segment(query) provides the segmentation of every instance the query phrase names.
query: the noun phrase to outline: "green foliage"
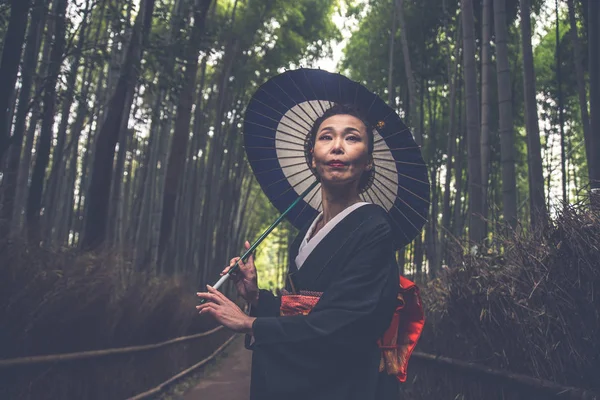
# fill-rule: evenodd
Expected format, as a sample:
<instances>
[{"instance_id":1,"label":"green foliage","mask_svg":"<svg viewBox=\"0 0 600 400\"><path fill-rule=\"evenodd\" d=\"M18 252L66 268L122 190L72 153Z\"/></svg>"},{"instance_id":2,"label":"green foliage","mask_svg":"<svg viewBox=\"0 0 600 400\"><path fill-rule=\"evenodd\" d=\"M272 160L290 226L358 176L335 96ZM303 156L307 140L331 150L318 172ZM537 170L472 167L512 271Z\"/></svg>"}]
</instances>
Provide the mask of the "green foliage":
<instances>
[{"instance_id":1,"label":"green foliage","mask_svg":"<svg viewBox=\"0 0 600 400\"><path fill-rule=\"evenodd\" d=\"M575 174L575 179L584 184L588 181L586 159L581 116L573 53L573 45L567 13L559 17L559 43L561 78L561 89L563 109L563 119L565 123L565 138L567 155ZM552 139L555 147L558 143L560 131L559 110L559 96L556 57L556 20L547 27L534 53L534 61L538 94L538 103L541 111L540 118L546 122L544 131L541 128L542 145L547 147L552 145ZM560 167L557 167L558 160L554 160L552 168L549 168L549 173L556 176L560 175ZM587 52L582 52L584 73L587 73ZM587 44L581 43L582 49ZM570 195L578 195L576 191ZM549 138L553 135L554 139Z\"/></svg>"}]
</instances>

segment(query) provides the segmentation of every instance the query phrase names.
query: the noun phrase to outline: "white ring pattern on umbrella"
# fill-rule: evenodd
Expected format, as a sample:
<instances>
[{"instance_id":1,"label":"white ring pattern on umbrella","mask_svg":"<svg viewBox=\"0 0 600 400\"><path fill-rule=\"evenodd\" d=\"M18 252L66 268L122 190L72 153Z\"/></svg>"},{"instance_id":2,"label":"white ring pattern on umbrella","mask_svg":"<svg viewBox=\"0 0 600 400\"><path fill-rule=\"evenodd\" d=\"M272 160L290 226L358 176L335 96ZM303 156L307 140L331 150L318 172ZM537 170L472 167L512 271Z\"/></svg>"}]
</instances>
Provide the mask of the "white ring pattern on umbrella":
<instances>
[{"instance_id":1,"label":"white ring pattern on umbrella","mask_svg":"<svg viewBox=\"0 0 600 400\"><path fill-rule=\"evenodd\" d=\"M276 154L285 177L298 195L308 188L315 181L309 177L314 176L306 163L298 164L298 155L304 156L304 141L297 138L297 130L309 132L313 123L322 113L334 104L328 101L313 100L300 103L288 110L278 123L275 140ZM375 168L375 178L373 183L361 196L364 201L377 203L389 212L393 206L398 189L398 176L397 165L388 146L376 129L374 129L374 150L377 154L377 158L374 162ZM317 185L305 198L311 207L318 211L322 211L321 202L321 197L317 195L320 190L320 185ZM386 168L378 168L379 165Z\"/></svg>"}]
</instances>

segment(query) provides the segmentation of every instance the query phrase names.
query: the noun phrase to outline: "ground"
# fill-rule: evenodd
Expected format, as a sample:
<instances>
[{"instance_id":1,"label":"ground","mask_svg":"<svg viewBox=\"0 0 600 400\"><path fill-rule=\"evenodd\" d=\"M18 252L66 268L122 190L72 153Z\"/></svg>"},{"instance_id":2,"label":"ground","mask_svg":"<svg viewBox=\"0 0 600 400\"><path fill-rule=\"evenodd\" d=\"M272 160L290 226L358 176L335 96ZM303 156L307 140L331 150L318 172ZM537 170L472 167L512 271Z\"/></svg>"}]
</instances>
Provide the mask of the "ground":
<instances>
[{"instance_id":1,"label":"ground","mask_svg":"<svg viewBox=\"0 0 600 400\"><path fill-rule=\"evenodd\" d=\"M204 399L217 400L248 400L249 396L250 380L251 352L244 347L244 335L238 335L216 360L201 371L190 376L178 384L161 397L162 400L200 400Z\"/></svg>"}]
</instances>

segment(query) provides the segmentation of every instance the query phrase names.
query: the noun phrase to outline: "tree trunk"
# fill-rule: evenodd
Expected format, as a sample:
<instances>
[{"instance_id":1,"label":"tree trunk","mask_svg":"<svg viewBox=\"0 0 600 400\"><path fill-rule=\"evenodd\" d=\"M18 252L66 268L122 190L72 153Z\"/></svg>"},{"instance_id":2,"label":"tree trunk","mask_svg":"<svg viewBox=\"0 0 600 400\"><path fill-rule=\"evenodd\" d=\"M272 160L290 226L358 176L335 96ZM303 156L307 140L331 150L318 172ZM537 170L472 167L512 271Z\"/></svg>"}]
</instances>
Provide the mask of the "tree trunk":
<instances>
[{"instance_id":1,"label":"tree trunk","mask_svg":"<svg viewBox=\"0 0 600 400\"><path fill-rule=\"evenodd\" d=\"M93 110L88 110L88 104L84 101L80 101L74 122L71 128L73 138L78 144L71 149L70 170L72 171L66 186L66 190L69 195L69 201L68 205L72 220L71 225L74 232L77 232L78 242L83 231L83 225L82 221L83 215L82 203L83 195L86 191L89 160L92 150L93 136L94 138L93 122L94 116L98 114L95 110L102 108L101 98L104 90L105 74L105 68L100 68L98 75L94 96L96 100ZM84 128L86 118L89 118L88 131L87 138L82 156L80 162L79 159L79 137ZM90 70L88 77L83 80L88 83L83 87L81 94L81 98L86 99L91 88L92 70ZM77 175L76 170L78 162L81 163L81 173L79 179L79 184L77 184ZM74 191L78 190L79 196L75 204ZM96 119L96 125L100 122Z\"/></svg>"},{"instance_id":2,"label":"tree trunk","mask_svg":"<svg viewBox=\"0 0 600 400\"><path fill-rule=\"evenodd\" d=\"M118 147L117 156L114 165L113 176L111 180L111 186L109 203L108 222L108 234L110 237L107 244L111 247L119 243L116 232L119 228L118 221L118 211L121 203L123 179L123 175L127 150L127 146L130 141L130 136L134 133L129 131L128 126L129 118L133 101L136 97L137 90L135 89L127 94L128 97L125 100L126 107L123 113L119 129Z\"/></svg>"},{"instance_id":3,"label":"tree trunk","mask_svg":"<svg viewBox=\"0 0 600 400\"><path fill-rule=\"evenodd\" d=\"M533 57L531 39L530 0L520 0L521 24L521 36L523 59L523 72L525 116L525 120L527 136L527 141L529 176L529 190L532 228L535 229L546 225L547 219L547 215L544 192L544 182L542 168L541 148L538 121L535 82L535 72L533 62Z\"/></svg>"},{"instance_id":4,"label":"tree trunk","mask_svg":"<svg viewBox=\"0 0 600 400\"><path fill-rule=\"evenodd\" d=\"M408 35L405 22L404 13L404 0L397 0L396 10L398 14L398 21L401 32L401 39L404 64L409 91L410 101L410 124L413 129L413 132L417 145L423 145L422 134L418 129L417 97L416 79L414 77L408 43Z\"/></svg>"},{"instance_id":5,"label":"tree trunk","mask_svg":"<svg viewBox=\"0 0 600 400\"><path fill-rule=\"evenodd\" d=\"M159 117L155 115L160 112L158 107L154 107L152 121L149 136L145 154L145 161L141 163L138 173L140 176L139 194L137 195L139 203L139 209L134 213L135 217L132 239L134 243L133 247L134 251L133 257L135 261L136 268L141 267L141 260L145 257L144 255L148 248L148 242L151 217L151 211L153 206L154 196L155 175L159 142L159 136L160 132L159 127Z\"/></svg>"},{"instance_id":6,"label":"tree trunk","mask_svg":"<svg viewBox=\"0 0 600 400\"><path fill-rule=\"evenodd\" d=\"M239 42L235 38L231 38L225 50L222 69L219 78L218 96L216 100L215 121L214 125L216 128L210 146L210 150L205 164L207 167L205 172L206 186L212 188L208 193L205 189L201 194L206 196L203 206L201 227L204 231L200 241L203 246L204 265L209 265L213 262L212 255L215 251L214 246L214 227L217 222L215 217L218 209L218 196L222 182L221 178L223 154L225 139L221 123L224 116L225 105L229 99L228 84L232 69L240 53ZM235 9L232 13L232 21L235 17Z\"/></svg>"},{"instance_id":7,"label":"tree trunk","mask_svg":"<svg viewBox=\"0 0 600 400\"><path fill-rule=\"evenodd\" d=\"M41 239L40 224L41 203L44 186L44 182L52 145L53 128L55 117L56 99L56 89L66 43L66 16L67 0L58 0L55 28L55 41L52 47L49 70L48 79L45 85L43 99L43 109L41 130L36 153L36 161L33 169L27 204L27 224L28 238L31 244L38 246ZM54 212L54 210L46 210L46 212Z\"/></svg>"},{"instance_id":8,"label":"tree trunk","mask_svg":"<svg viewBox=\"0 0 600 400\"><path fill-rule=\"evenodd\" d=\"M457 136L459 141L456 159L455 178L456 193L453 208L453 216L452 231L455 238L459 238L462 234L464 226L461 218L462 200L464 193L463 185L464 181L463 175L464 158L467 139L465 129L465 111L463 105L463 92L462 87L463 82L459 81L459 88L458 113Z\"/></svg>"},{"instance_id":9,"label":"tree trunk","mask_svg":"<svg viewBox=\"0 0 600 400\"><path fill-rule=\"evenodd\" d=\"M562 186L563 202L566 207L568 200L567 188L568 184L568 176L566 168L566 151L564 125L564 111L562 89L561 62L560 47L560 24L558 0L555 0L556 30L556 44L555 48L556 66L557 91L558 103L559 125L561 144L561 174L562 178L561 180Z\"/></svg>"},{"instance_id":10,"label":"tree trunk","mask_svg":"<svg viewBox=\"0 0 600 400\"><path fill-rule=\"evenodd\" d=\"M11 0L11 12L5 36L0 63L0 169L3 164L2 161L10 143L10 128L11 122L8 118L10 104L17 78L18 70L21 58L21 54L26 31L31 0Z\"/></svg>"},{"instance_id":11,"label":"tree trunk","mask_svg":"<svg viewBox=\"0 0 600 400\"><path fill-rule=\"evenodd\" d=\"M64 171L65 166L64 155L68 150L66 147L67 130L69 118L71 114L71 109L75 95L75 88L87 30L87 21L89 16L90 10L89 0L87 0L84 14L80 29L77 47L74 51L75 55L71 63L71 68L69 72L62 107L61 118L57 135L57 140L53 157L52 166L48 182L47 196L46 197L47 210L54 210L57 208L56 204L61 201L62 195L60 188L64 182L66 175ZM51 240L52 235L51 232L54 227L51 219L47 219L46 227L47 235L47 239ZM56 221L63 221L62 217ZM72 141L70 145L76 145Z\"/></svg>"},{"instance_id":12,"label":"tree trunk","mask_svg":"<svg viewBox=\"0 0 600 400\"><path fill-rule=\"evenodd\" d=\"M186 154L186 149L188 142L192 106L195 102L196 80L198 69L198 55L205 27L205 20L212 0L197 0L194 10L194 24L190 37L186 67L183 82L185 82L180 94L175 121L175 126L166 173L159 240L158 257L161 260L169 238L170 237L177 198L177 189L185 168Z\"/></svg>"},{"instance_id":13,"label":"tree trunk","mask_svg":"<svg viewBox=\"0 0 600 400\"><path fill-rule=\"evenodd\" d=\"M469 197L469 238L472 243L478 244L485 238L485 224L483 218L483 201L481 167L479 114L477 84L477 74L475 60L475 49L474 26L473 4L472 0L461 0L461 11L463 26L463 50L467 130L468 149Z\"/></svg>"},{"instance_id":14,"label":"tree trunk","mask_svg":"<svg viewBox=\"0 0 600 400\"><path fill-rule=\"evenodd\" d=\"M389 46L389 53L388 76L388 105L394 109L395 109L395 101L393 77L393 72L395 44L395 39L397 28L397 12L398 2L394 1L392 5L393 12L392 13L392 24L390 33Z\"/></svg>"},{"instance_id":15,"label":"tree trunk","mask_svg":"<svg viewBox=\"0 0 600 400\"><path fill-rule=\"evenodd\" d=\"M591 0L588 0L588 40L589 62L590 88L590 114L591 118L590 122L591 144L592 144L590 154L595 155L590 158L595 161L592 164L590 180L592 191L592 202L593 206L596 210L600 210L600 162L597 157L600 153L600 2Z\"/></svg>"},{"instance_id":16,"label":"tree trunk","mask_svg":"<svg viewBox=\"0 0 600 400\"><path fill-rule=\"evenodd\" d=\"M154 98L154 105L146 161L142 164L141 177L142 186L140 187L139 206L134 213L135 217L133 240L135 244L134 257L137 267L150 263L152 259L150 249L154 247L151 232L153 232L156 218L160 222L161 208L158 213L155 211L158 196L162 193L157 179L158 173L158 164L165 167L160 158L159 151L163 142L168 143L169 132L166 127L168 125L166 119L161 114L165 108L165 100L169 98L167 108L171 107L172 102L169 97L170 87L173 77L176 56L174 52L174 45L178 39L183 26L183 9L181 0L176 0L173 4L171 15L170 27L166 41L171 45L165 56L163 67L158 78L158 91Z\"/></svg>"},{"instance_id":17,"label":"tree trunk","mask_svg":"<svg viewBox=\"0 0 600 400\"><path fill-rule=\"evenodd\" d=\"M496 37L496 56L499 114L499 123L501 155L502 185L502 197L504 220L513 230L517 225L517 203L514 138L514 134L511 81L510 76L510 65L508 51L508 33L505 0L494 0L494 18Z\"/></svg>"},{"instance_id":18,"label":"tree trunk","mask_svg":"<svg viewBox=\"0 0 600 400\"><path fill-rule=\"evenodd\" d=\"M442 204L442 227L440 230L440 264L445 260L448 265L447 248L448 237L451 233L450 222L451 224L451 192L450 187L456 154L456 143L458 135L456 125L456 118L457 88L459 80L459 52L462 43L460 42L462 26L461 19L458 17L456 32L452 42L454 43L454 59L448 57L447 69L449 88L450 86L449 109L448 142L447 143L447 156L445 166L445 176L443 197ZM444 17L444 26L447 37L446 44L447 54L450 55L450 33L448 20L449 16L447 8L446 0L443 1Z\"/></svg>"},{"instance_id":19,"label":"tree trunk","mask_svg":"<svg viewBox=\"0 0 600 400\"><path fill-rule=\"evenodd\" d=\"M438 234L439 195L438 180L438 176L439 166L435 156L438 147L437 118L438 102L437 93L434 89L433 94L427 89L429 120L430 118L429 127L433 161L430 167L431 187L431 212L428 224L429 231L426 235L427 243L428 270L431 279L434 279L441 268L441 261L439 257ZM432 105L431 97L434 97Z\"/></svg>"},{"instance_id":20,"label":"tree trunk","mask_svg":"<svg viewBox=\"0 0 600 400\"><path fill-rule=\"evenodd\" d=\"M0 237L8 234L12 225L16 192L17 191L19 168L27 115L29 112L29 104L33 82L37 65L37 57L39 52L41 41L41 36L45 22L45 13L44 0L37 0L32 9L31 22L27 37L22 72L21 90L20 92L13 135L11 140L12 144L9 151L7 166L3 183L4 187L3 192L3 203L0 209L0 221L5 221L4 229L0 226ZM6 230L2 233L1 228Z\"/></svg>"},{"instance_id":21,"label":"tree trunk","mask_svg":"<svg viewBox=\"0 0 600 400\"><path fill-rule=\"evenodd\" d=\"M119 129L123 115L123 111L126 107L125 101L128 93L134 90L140 72L139 68L152 21L152 17L155 0L144 0L136 20L117 86L111 99L105 120L98 135L89 190L87 198L90 204L86 207L86 223L81 245L84 250L91 250L97 248L103 244L106 237L107 221L113 162L115 146L119 137Z\"/></svg>"},{"instance_id":22,"label":"tree trunk","mask_svg":"<svg viewBox=\"0 0 600 400\"><path fill-rule=\"evenodd\" d=\"M70 140L66 150L67 154L64 168L66 172L59 181L56 198L61 199L59 209L63 211L54 220L54 226L60 226L56 235L58 243L66 243L71 246L76 234L70 235L71 231L76 232L73 216L75 207L74 203L77 169L79 158L79 143L85 120L90 115L87 103L88 95L92 86L93 74L98 65L96 64L86 63L81 80L81 89L74 121L70 128ZM101 1L99 17L94 18L97 22L92 35L93 39L92 48L96 48L99 42L106 40L107 32L102 33L106 4L106 0ZM97 87L96 104L100 105L100 95L102 91L104 76L104 67L101 66L97 80ZM80 189L78 193L84 193Z\"/></svg>"},{"instance_id":23,"label":"tree trunk","mask_svg":"<svg viewBox=\"0 0 600 400\"><path fill-rule=\"evenodd\" d=\"M482 14L481 74L481 162L482 189L483 199L482 209L484 221L484 228L487 232L488 200L489 177L490 155L490 129L492 97L492 79L493 79L491 46L492 24L491 16L492 14L492 0L484 0Z\"/></svg>"},{"instance_id":24,"label":"tree trunk","mask_svg":"<svg viewBox=\"0 0 600 400\"><path fill-rule=\"evenodd\" d=\"M160 233L160 224L162 209L162 204L163 198L161 194L164 192L166 177L166 168L169 151L169 145L170 135L173 129L174 123L175 104L169 103L166 112L166 123L162 126L163 129L159 138L159 143L157 157L158 163L161 167L156 169L155 180L155 187L153 207L153 216L157 216L153 219L150 231L150 257L149 261L152 266L161 267L158 263L158 249Z\"/></svg>"},{"instance_id":25,"label":"tree trunk","mask_svg":"<svg viewBox=\"0 0 600 400\"><path fill-rule=\"evenodd\" d=\"M588 171L588 176L591 176L591 165L592 161L590 124L587 101L586 85L584 76L582 48L577 29L577 21L575 13L574 0L567 0L570 23L570 29L573 45L573 62L575 67L578 90L578 96L580 107L581 118L583 127Z\"/></svg>"},{"instance_id":26,"label":"tree trunk","mask_svg":"<svg viewBox=\"0 0 600 400\"><path fill-rule=\"evenodd\" d=\"M13 216L13 231L19 231L23 225L30 177L31 163L33 156L33 148L36 135L37 127L41 114L41 98L48 76L48 72L51 61L52 38L55 30L58 0L53 0L51 7L51 11L46 18L47 24L44 40L41 63L38 70L34 86L34 96L31 101L32 107L23 150L21 157L18 174Z\"/></svg>"}]
</instances>

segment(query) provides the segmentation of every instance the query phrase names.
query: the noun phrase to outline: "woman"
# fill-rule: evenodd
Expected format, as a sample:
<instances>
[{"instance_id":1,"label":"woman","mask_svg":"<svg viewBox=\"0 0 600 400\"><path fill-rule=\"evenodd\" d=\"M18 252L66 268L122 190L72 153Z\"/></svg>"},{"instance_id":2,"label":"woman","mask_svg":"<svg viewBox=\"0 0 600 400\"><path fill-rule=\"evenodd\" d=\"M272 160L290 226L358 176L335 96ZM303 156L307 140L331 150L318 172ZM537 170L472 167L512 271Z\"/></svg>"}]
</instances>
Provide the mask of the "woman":
<instances>
[{"instance_id":1,"label":"woman","mask_svg":"<svg viewBox=\"0 0 600 400\"><path fill-rule=\"evenodd\" d=\"M237 258L231 260L230 267L239 261L240 269L234 278L239 293L252 305L249 316L223 295L209 286L208 293L198 293L198 297L208 299L207 303L197 307L200 313L211 315L221 324L235 331L248 334L253 352L250 399L343 399L378 400L398 398L398 383L395 377L379 371L381 352L376 343L388 326L395 309L399 281L391 227L386 211L379 206L361 201L359 194L369 185L373 171L373 130L362 116L350 106L335 105L316 120L307 140L307 161L320 181L323 210L310 225L301 230L289 249L290 270L286 290L291 291L306 291L323 293L310 313L304 315L280 316L281 299L264 290L258 290L255 265L251 256L245 264Z\"/></svg>"}]
</instances>

